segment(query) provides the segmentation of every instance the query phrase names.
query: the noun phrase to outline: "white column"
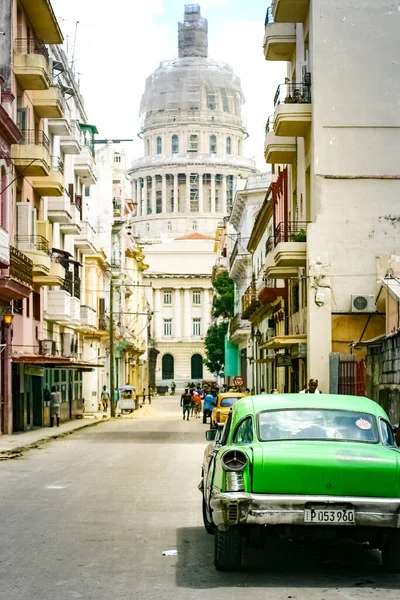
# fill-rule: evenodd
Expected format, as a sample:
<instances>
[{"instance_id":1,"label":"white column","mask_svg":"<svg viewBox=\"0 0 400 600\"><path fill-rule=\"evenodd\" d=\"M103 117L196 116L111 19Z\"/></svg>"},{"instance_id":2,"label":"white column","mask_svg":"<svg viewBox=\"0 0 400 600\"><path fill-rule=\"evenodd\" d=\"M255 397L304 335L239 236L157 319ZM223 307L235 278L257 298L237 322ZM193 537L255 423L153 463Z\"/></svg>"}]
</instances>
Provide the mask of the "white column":
<instances>
[{"instance_id":1,"label":"white column","mask_svg":"<svg viewBox=\"0 0 400 600\"><path fill-rule=\"evenodd\" d=\"M222 177L222 201L221 205L222 207L222 211L225 215L228 212L227 207L227 178L225 174L223 174Z\"/></svg>"},{"instance_id":2,"label":"white column","mask_svg":"<svg viewBox=\"0 0 400 600\"><path fill-rule=\"evenodd\" d=\"M167 193L166 178L166 174L162 174L162 214L166 214L167 212Z\"/></svg>"},{"instance_id":3,"label":"white column","mask_svg":"<svg viewBox=\"0 0 400 600\"><path fill-rule=\"evenodd\" d=\"M136 198L138 205L138 214L141 215L142 215L141 193L140 186L140 182L139 177L136 181Z\"/></svg>"},{"instance_id":4,"label":"white column","mask_svg":"<svg viewBox=\"0 0 400 600\"><path fill-rule=\"evenodd\" d=\"M186 212L189 213L190 213L190 173L187 173L186 176Z\"/></svg>"},{"instance_id":5,"label":"white column","mask_svg":"<svg viewBox=\"0 0 400 600\"><path fill-rule=\"evenodd\" d=\"M215 174L211 174L211 213L215 213L216 209L216 202L215 195L216 187Z\"/></svg>"},{"instance_id":6,"label":"white column","mask_svg":"<svg viewBox=\"0 0 400 600\"><path fill-rule=\"evenodd\" d=\"M143 179L143 195L144 201L143 212L143 216L147 214L147 179L146 175Z\"/></svg>"},{"instance_id":7,"label":"white column","mask_svg":"<svg viewBox=\"0 0 400 600\"><path fill-rule=\"evenodd\" d=\"M209 291L208 289L204 289L203 294L203 313L201 325L201 334L203 337L205 336L210 323L210 316L209 295Z\"/></svg>"},{"instance_id":8,"label":"white column","mask_svg":"<svg viewBox=\"0 0 400 600\"><path fill-rule=\"evenodd\" d=\"M163 335L162 326L161 302L161 289L154 289L154 321L155 325L154 332L154 336L156 340L161 339Z\"/></svg>"},{"instance_id":9,"label":"white column","mask_svg":"<svg viewBox=\"0 0 400 600\"><path fill-rule=\"evenodd\" d=\"M191 338L191 321L190 298L190 289L184 289L184 297L183 320L183 326L184 324L183 333L183 338L187 339Z\"/></svg>"},{"instance_id":10,"label":"white column","mask_svg":"<svg viewBox=\"0 0 400 600\"><path fill-rule=\"evenodd\" d=\"M174 296L174 317L173 324L174 336L177 340L182 338L182 321L181 298L181 289L176 289Z\"/></svg>"},{"instance_id":11,"label":"white column","mask_svg":"<svg viewBox=\"0 0 400 600\"><path fill-rule=\"evenodd\" d=\"M174 177L173 184L174 204L174 208L173 212L176 213L178 213L179 209L178 194L178 174L176 173L172 176Z\"/></svg>"},{"instance_id":12,"label":"white column","mask_svg":"<svg viewBox=\"0 0 400 600\"><path fill-rule=\"evenodd\" d=\"M203 190L203 174L201 173L200 172L198 176L199 178L199 184L198 182L199 188L199 213L203 214L204 210Z\"/></svg>"},{"instance_id":13,"label":"white column","mask_svg":"<svg viewBox=\"0 0 400 600\"><path fill-rule=\"evenodd\" d=\"M151 197L152 215L154 215L156 214L156 178L153 174L152 179Z\"/></svg>"}]
</instances>

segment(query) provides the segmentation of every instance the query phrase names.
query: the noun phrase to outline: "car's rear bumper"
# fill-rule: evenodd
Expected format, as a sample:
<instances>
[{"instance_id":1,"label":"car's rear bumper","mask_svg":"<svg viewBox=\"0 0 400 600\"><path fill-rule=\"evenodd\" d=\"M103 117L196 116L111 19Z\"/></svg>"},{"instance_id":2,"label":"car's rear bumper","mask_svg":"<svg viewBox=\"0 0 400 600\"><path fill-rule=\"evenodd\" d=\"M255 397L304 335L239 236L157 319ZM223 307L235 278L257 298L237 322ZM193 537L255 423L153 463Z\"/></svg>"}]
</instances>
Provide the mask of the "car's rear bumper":
<instances>
[{"instance_id":1,"label":"car's rear bumper","mask_svg":"<svg viewBox=\"0 0 400 600\"><path fill-rule=\"evenodd\" d=\"M333 508L337 506L355 509L355 526L395 528L400 528L400 498L383 498L342 496L276 495L253 494L242 492L226 492L224 493L214 493L211 499L211 504L213 520L217 527L222 528L240 524L257 525L302 525L313 526L304 522L304 509L316 506L322 506L326 508ZM342 526L353 527L349 525Z\"/></svg>"}]
</instances>

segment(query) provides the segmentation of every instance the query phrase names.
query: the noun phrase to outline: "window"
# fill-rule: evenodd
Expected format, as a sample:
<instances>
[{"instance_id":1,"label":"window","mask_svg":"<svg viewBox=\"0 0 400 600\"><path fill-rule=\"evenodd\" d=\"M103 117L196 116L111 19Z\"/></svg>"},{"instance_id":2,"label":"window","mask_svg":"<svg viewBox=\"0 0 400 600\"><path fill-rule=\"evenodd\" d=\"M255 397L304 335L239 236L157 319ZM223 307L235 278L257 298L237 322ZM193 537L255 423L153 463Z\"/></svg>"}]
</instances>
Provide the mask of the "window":
<instances>
[{"instance_id":1,"label":"window","mask_svg":"<svg viewBox=\"0 0 400 600\"><path fill-rule=\"evenodd\" d=\"M23 315L23 300L21 299L14 299L13 302L13 310L14 314L18 314Z\"/></svg>"},{"instance_id":2,"label":"window","mask_svg":"<svg viewBox=\"0 0 400 600\"><path fill-rule=\"evenodd\" d=\"M221 94L223 111L225 112L229 112L229 102L226 89L225 88L221 88Z\"/></svg>"},{"instance_id":3,"label":"window","mask_svg":"<svg viewBox=\"0 0 400 600\"><path fill-rule=\"evenodd\" d=\"M203 357L199 354L194 354L191 358L191 379L203 380Z\"/></svg>"},{"instance_id":4,"label":"window","mask_svg":"<svg viewBox=\"0 0 400 600\"><path fill-rule=\"evenodd\" d=\"M114 163L121 163L121 155L117 154L115 154L114 157Z\"/></svg>"},{"instance_id":5,"label":"window","mask_svg":"<svg viewBox=\"0 0 400 600\"><path fill-rule=\"evenodd\" d=\"M215 110L216 108L216 95L214 91L208 90L207 91L207 107L211 110Z\"/></svg>"},{"instance_id":6,"label":"window","mask_svg":"<svg viewBox=\"0 0 400 600\"><path fill-rule=\"evenodd\" d=\"M85 197L90 197L90 188L89 186L85 186Z\"/></svg>"},{"instance_id":7,"label":"window","mask_svg":"<svg viewBox=\"0 0 400 600\"><path fill-rule=\"evenodd\" d=\"M174 377L174 357L170 354L165 354L162 358L162 379L173 379Z\"/></svg>"},{"instance_id":8,"label":"window","mask_svg":"<svg viewBox=\"0 0 400 600\"><path fill-rule=\"evenodd\" d=\"M163 299L165 305L171 305L172 303L172 290L164 290L163 296L164 300Z\"/></svg>"},{"instance_id":9,"label":"window","mask_svg":"<svg viewBox=\"0 0 400 600\"><path fill-rule=\"evenodd\" d=\"M234 435L233 442L237 444L248 444L253 442L253 426L251 417L247 417L237 427Z\"/></svg>"},{"instance_id":10,"label":"window","mask_svg":"<svg viewBox=\"0 0 400 600\"><path fill-rule=\"evenodd\" d=\"M192 295L192 300L193 304L198 305L202 304L201 303L201 290L193 290Z\"/></svg>"},{"instance_id":11,"label":"window","mask_svg":"<svg viewBox=\"0 0 400 600\"><path fill-rule=\"evenodd\" d=\"M192 335L196 337L200 336L201 334L201 319L199 318L193 318L192 321Z\"/></svg>"},{"instance_id":12,"label":"window","mask_svg":"<svg viewBox=\"0 0 400 600\"><path fill-rule=\"evenodd\" d=\"M386 421L382 420L381 419L380 426L381 424L381 428L382 440L384 445L392 447L396 447L396 445L393 433L392 427Z\"/></svg>"},{"instance_id":13,"label":"window","mask_svg":"<svg viewBox=\"0 0 400 600\"><path fill-rule=\"evenodd\" d=\"M1 188L0 197L0 225L3 229L8 230L7 223L7 176L5 168L1 168L1 173L0 184Z\"/></svg>"},{"instance_id":14,"label":"window","mask_svg":"<svg viewBox=\"0 0 400 600\"><path fill-rule=\"evenodd\" d=\"M198 148L199 138L198 134L191 134L189 138L189 143L188 152L196 153L198 152Z\"/></svg>"},{"instance_id":15,"label":"window","mask_svg":"<svg viewBox=\"0 0 400 600\"><path fill-rule=\"evenodd\" d=\"M162 152L162 140L160 136L157 136L157 154L161 154Z\"/></svg>"},{"instance_id":16,"label":"window","mask_svg":"<svg viewBox=\"0 0 400 600\"><path fill-rule=\"evenodd\" d=\"M168 231L172 231L172 223L173 222L169 221L167 223L167 229Z\"/></svg>"},{"instance_id":17,"label":"window","mask_svg":"<svg viewBox=\"0 0 400 600\"><path fill-rule=\"evenodd\" d=\"M229 135L226 139L226 154L231 154L231 150L232 146L231 142L231 138Z\"/></svg>"},{"instance_id":18,"label":"window","mask_svg":"<svg viewBox=\"0 0 400 600\"><path fill-rule=\"evenodd\" d=\"M217 142L216 137L215 135L211 135L210 138L210 153L216 153L217 151Z\"/></svg>"},{"instance_id":19,"label":"window","mask_svg":"<svg viewBox=\"0 0 400 600\"><path fill-rule=\"evenodd\" d=\"M41 301L40 293L33 292L33 318L38 321L40 321L41 317L41 306L40 299Z\"/></svg>"},{"instance_id":20,"label":"window","mask_svg":"<svg viewBox=\"0 0 400 600\"><path fill-rule=\"evenodd\" d=\"M193 231L197 231L198 227L198 225L197 221L193 221L192 225L192 229Z\"/></svg>"},{"instance_id":21,"label":"window","mask_svg":"<svg viewBox=\"0 0 400 600\"><path fill-rule=\"evenodd\" d=\"M232 207L233 203L233 199L234 181L233 175L228 175L226 181L226 195L227 193L226 199L227 207L228 211L230 211Z\"/></svg>"},{"instance_id":22,"label":"window","mask_svg":"<svg viewBox=\"0 0 400 600\"><path fill-rule=\"evenodd\" d=\"M164 337L171 337L172 335L172 319L164 319L164 328L163 326Z\"/></svg>"},{"instance_id":23,"label":"window","mask_svg":"<svg viewBox=\"0 0 400 600\"><path fill-rule=\"evenodd\" d=\"M179 153L179 138L177 135L173 135L172 138L172 153Z\"/></svg>"},{"instance_id":24,"label":"window","mask_svg":"<svg viewBox=\"0 0 400 600\"><path fill-rule=\"evenodd\" d=\"M146 232L149 233L150 231L150 224L148 223L146 223Z\"/></svg>"}]
</instances>

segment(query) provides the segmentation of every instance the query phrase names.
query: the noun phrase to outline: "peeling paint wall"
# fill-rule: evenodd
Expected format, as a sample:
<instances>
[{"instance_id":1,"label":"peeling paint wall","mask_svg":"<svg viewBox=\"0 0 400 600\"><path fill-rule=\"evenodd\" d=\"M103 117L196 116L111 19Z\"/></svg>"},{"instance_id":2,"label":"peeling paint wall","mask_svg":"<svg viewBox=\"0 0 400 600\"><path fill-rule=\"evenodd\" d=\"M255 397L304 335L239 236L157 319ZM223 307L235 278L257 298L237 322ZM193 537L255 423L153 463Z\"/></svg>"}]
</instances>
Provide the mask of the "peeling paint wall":
<instances>
[{"instance_id":1,"label":"peeling paint wall","mask_svg":"<svg viewBox=\"0 0 400 600\"><path fill-rule=\"evenodd\" d=\"M11 67L12 63L11 56L11 33L12 9L11 0L2 0L0 3L0 74L5 80L4 89L10 89L11 83Z\"/></svg>"}]
</instances>

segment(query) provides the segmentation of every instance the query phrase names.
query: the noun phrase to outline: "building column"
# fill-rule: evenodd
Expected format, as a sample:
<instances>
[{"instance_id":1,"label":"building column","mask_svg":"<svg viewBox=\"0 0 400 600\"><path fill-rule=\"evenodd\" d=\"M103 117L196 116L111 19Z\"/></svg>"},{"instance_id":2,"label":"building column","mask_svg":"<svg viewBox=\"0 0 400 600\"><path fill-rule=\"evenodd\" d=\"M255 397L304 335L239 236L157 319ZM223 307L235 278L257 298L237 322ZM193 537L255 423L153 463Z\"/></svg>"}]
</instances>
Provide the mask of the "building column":
<instances>
[{"instance_id":1,"label":"building column","mask_svg":"<svg viewBox=\"0 0 400 600\"><path fill-rule=\"evenodd\" d=\"M173 190L174 204L174 208L173 212L178 214L179 210L178 187L178 174L176 173L172 176L174 177L173 182Z\"/></svg>"},{"instance_id":2,"label":"building column","mask_svg":"<svg viewBox=\"0 0 400 600\"><path fill-rule=\"evenodd\" d=\"M152 177L151 197L151 203L152 211L152 215L155 215L156 213L156 178L154 174Z\"/></svg>"},{"instance_id":3,"label":"building column","mask_svg":"<svg viewBox=\"0 0 400 600\"><path fill-rule=\"evenodd\" d=\"M162 326L161 303L161 289L155 289L154 292L154 337L156 340L161 339L163 335Z\"/></svg>"},{"instance_id":4,"label":"building column","mask_svg":"<svg viewBox=\"0 0 400 600\"><path fill-rule=\"evenodd\" d=\"M203 214L204 210L203 189L203 174L201 173L198 174L199 180L198 179L199 199L199 213Z\"/></svg>"},{"instance_id":5,"label":"building column","mask_svg":"<svg viewBox=\"0 0 400 600\"><path fill-rule=\"evenodd\" d=\"M143 211L143 215L141 216L145 216L147 213L147 177L146 175L143 179L143 191L142 189L144 200Z\"/></svg>"},{"instance_id":6,"label":"building column","mask_svg":"<svg viewBox=\"0 0 400 600\"><path fill-rule=\"evenodd\" d=\"M190 213L190 173L187 173L186 176L186 212L189 213Z\"/></svg>"},{"instance_id":7,"label":"building column","mask_svg":"<svg viewBox=\"0 0 400 600\"><path fill-rule=\"evenodd\" d=\"M216 200L215 196L216 186L215 174L211 174L211 213L215 213L216 209Z\"/></svg>"},{"instance_id":8,"label":"building column","mask_svg":"<svg viewBox=\"0 0 400 600\"><path fill-rule=\"evenodd\" d=\"M162 174L162 214L166 215L167 211L167 191L166 178L166 174Z\"/></svg>"},{"instance_id":9,"label":"building column","mask_svg":"<svg viewBox=\"0 0 400 600\"><path fill-rule=\"evenodd\" d=\"M190 295L190 289L184 289L184 298L183 321L183 334L184 340L189 340L191 337L191 318Z\"/></svg>"},{"instance_id":10,"label":"building column","mask_svg":"<svg viewBox=\"0 0 400 600\"><path fill-rule=\"evenodd\" d=\"M222 201L221 205L222 207L222 211L225 215L228 212L227 207L227 177L224 173L222 176Z\"/></svg>"},{"instance_id":11,"label":"building column","mask_svg":"<svg viewBox=\"0 0 400 600\"><path fill-rule=\"evenodd\" d=\"M138 211L139 215L142 215L142 210L141 195L140 184L140 180L139 177L136 181L136 200L138 204Z\"/></svg>"},{"instance_id":12,"label":"building column","mask_svg":"<svg viewBox=\"0 0 400 600\"><path fill-rule=\"evenodd\" d=\"M181 289L176 289L174 296L174 321L173 319L174 336L177 340L182 338L182 321L181 298Z\"/></svg>"}]
</instances>

